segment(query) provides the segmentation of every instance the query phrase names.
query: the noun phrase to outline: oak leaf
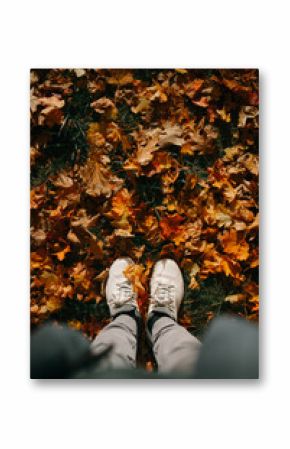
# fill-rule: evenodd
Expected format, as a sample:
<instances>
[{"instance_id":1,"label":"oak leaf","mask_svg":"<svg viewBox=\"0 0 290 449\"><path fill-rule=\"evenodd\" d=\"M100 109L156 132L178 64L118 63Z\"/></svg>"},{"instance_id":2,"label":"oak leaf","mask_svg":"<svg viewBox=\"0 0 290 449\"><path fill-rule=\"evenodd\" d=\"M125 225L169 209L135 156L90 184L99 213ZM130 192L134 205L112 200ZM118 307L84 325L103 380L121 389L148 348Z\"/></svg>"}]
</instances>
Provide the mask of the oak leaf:
<instances>
[{"instance_id":1,"label":"oak leaf","mask_svg":"<svg viewBox=\"0 0 290 449\"><path fill-rule=\"evenodd\" d=\"M142 165L147 165L153 158L153 153L169 145L174 145L179 146L183 145L184 141L182 135L183 129L178 125L173 125L167 121L162 128L157 128L141 132L140 135L141 140L137 150L136 156L136 160Z\"/></svg>"},{"instance_id":2,"label":"oak leaf","mask_svg":"<svg viewBox=\"0 0 290 449\"><path fill-rule=\"evenodd\" d=\"M95 111L96 112L100 114L105 114L107 118L109 118L112 120L116 119L117 115L117 110L115 105L109 98L103 97L95 101L90 104L90 105Z\"/></svg>"},{"instance_id":3,"label":"oak leaf","mask_svg":"<svg viewBox=\"0 0 290 449\"><path fill-rule=\"evenodd\" d=\"M80 174L82 178L85 188L86 193L93 197L97 197L101 195L108 197L122 185L122 180L116 177L111 175L109 169L100 162L100 155L92 150L89 155L88 159L84 166L80 170Z\"/></svg>"}]
</instances>

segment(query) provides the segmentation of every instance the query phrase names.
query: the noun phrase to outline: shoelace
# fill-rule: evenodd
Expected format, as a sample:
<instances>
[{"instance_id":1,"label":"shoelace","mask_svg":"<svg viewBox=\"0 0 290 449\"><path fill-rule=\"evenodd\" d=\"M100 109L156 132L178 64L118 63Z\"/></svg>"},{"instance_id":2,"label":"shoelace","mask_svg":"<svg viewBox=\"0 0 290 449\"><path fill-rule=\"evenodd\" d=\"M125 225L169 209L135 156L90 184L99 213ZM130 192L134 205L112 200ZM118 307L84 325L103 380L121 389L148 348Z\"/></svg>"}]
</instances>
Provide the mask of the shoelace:
<instances>
[{"instance_id":1,"label":"shoelace","mask_svg":"<svg viewBox=\"0 0 290 449\"><path fill-rule=\"evenodd\" d=\"M158 307L167 307L170 311L174 311L175 306L174 302L175 294L175 286L170 284L166 284L158 283L157 287L151 298L151 304L153 304Z\"/></svg>"},{"instance_id":2,"label":"shoelace","mask_svg":"<svg viewBox=\"0 0 290 449\"><path fill-rule=\"evenodd\" d=\"M117 283L116 287L117 291L113 293L113 295L114 303L116 307L120 307L129 302L132 300L136 299L136 294L133 290L132 286L129 281L125 281Z\"/></svg>"}]
</instances>

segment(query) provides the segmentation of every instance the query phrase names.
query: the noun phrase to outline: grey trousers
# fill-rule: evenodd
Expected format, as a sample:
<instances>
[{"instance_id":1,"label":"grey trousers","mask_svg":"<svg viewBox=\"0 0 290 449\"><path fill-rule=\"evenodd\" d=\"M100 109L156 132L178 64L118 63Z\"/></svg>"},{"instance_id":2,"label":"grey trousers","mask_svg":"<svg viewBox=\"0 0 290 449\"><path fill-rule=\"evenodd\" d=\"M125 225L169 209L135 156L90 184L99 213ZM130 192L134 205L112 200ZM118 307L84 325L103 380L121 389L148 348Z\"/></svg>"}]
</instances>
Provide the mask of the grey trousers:
<instances>
[{"instance_id":1,"label":"grey trousers","mask_svg":"<svg viewBox=\"0 0 290 449\"><path fill-rule=\"evenodd\" d=\"M166 374L173 374L175 373L185 375L192 374L199 352L201 344L198 339L193 336L185 329L168 316L162 316L153 325L151 339L153 352L158 366L158 372ZM98 354L108 347L112 347L107 356L102 359L99 368L100 370L130 369L136 367L137 342L137 325L136 320L129 315L122 314L118 316L99 333L92 343L91 348L93 353Z\"/></svg>"}]
</instances>

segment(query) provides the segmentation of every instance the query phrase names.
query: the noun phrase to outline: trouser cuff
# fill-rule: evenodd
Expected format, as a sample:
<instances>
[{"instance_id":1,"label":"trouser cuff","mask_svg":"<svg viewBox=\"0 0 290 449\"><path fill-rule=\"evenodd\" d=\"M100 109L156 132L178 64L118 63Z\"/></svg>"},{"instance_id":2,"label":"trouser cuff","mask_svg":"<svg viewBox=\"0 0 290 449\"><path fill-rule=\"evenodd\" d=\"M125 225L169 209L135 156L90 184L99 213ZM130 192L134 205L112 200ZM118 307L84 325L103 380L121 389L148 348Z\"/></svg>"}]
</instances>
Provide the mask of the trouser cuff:
<instances>
[{"instance_id":1,"label":"trouser cuff","mask_svg":"<svg viewBox=\"0 0 290 449\"><path fill-rule=\"evenodd\" d=\"M146 329L148 335L148 332L150 336L151 336L154 323L159 319L163 317L168 317L174 320L175 322L175 320L171 313L167 307L157 307L148 315Z\"/></svg>"},{"instance_id":2,"label":"trouser cuff","mask_svg":"<svg viewBox=\"0 0 290 449\"><path fill-rule=\"evenodd\" d=\"M135 319L137 326L137 331L138 335L140 335L142 326L142 318L138 308L133 305L123 305L112 317L113 321L114 320L119 316L123 314L124 314L128 315L134 319Z\"/></svg>"}]
</instances>

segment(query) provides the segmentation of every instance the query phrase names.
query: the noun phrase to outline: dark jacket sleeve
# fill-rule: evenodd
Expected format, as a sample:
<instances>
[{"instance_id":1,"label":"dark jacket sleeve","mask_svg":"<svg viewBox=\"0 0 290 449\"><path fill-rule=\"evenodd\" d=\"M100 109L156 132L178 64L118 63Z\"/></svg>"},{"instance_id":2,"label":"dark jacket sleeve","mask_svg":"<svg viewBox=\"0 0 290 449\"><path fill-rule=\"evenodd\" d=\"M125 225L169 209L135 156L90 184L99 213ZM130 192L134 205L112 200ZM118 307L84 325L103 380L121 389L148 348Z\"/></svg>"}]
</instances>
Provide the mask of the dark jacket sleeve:
<instances>
[{"instance_id":1,"label":"dark jacket sleeve","mask_svg":"<svg viewBox=\"0 0 290 449\"><path fill-rule=\"evenodd\" d=\"M88 340L80 333L65 326L59 326L48 324L35 331L31 337L31 379L65 378L69 377L71 373L83 365L90 357L90 345Z\"/></svg>"},{"instance_id":2,"label":"dark jacket sleeve","mask_svg":"<svg viewBox=\"0 0 290 449\"><path fill-rule=\"evenodd\" d=\"M259 350L258 327L256 324L247 321L243 319L227 317L225 316L214 320L207 331L197 364L194 378L221 379L255 379L259 377Z\"/></svg>"}]
</instances>

